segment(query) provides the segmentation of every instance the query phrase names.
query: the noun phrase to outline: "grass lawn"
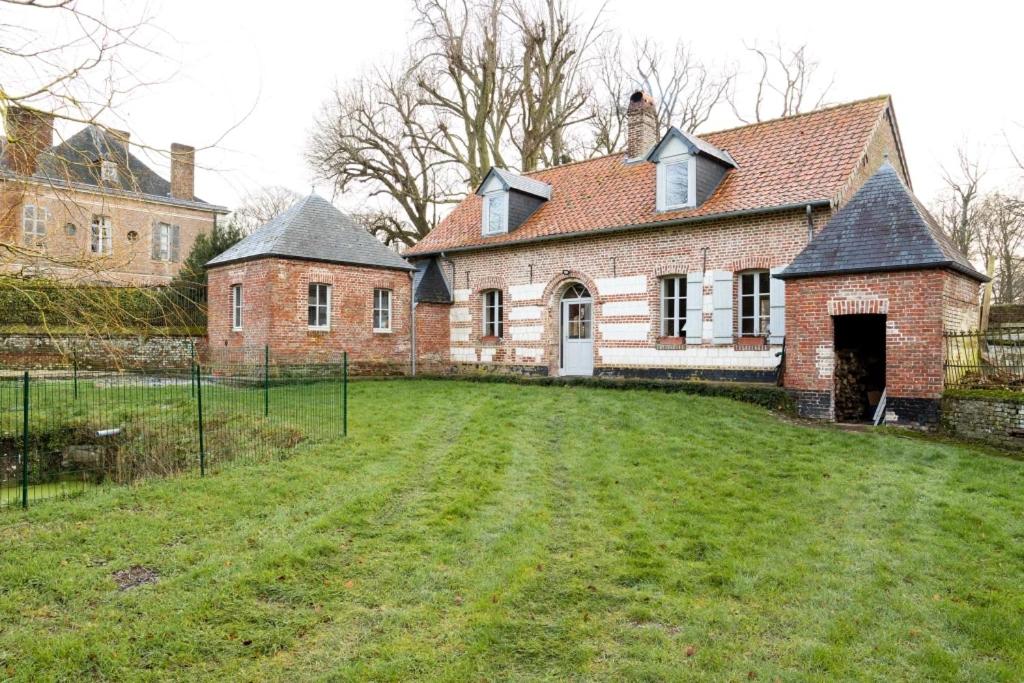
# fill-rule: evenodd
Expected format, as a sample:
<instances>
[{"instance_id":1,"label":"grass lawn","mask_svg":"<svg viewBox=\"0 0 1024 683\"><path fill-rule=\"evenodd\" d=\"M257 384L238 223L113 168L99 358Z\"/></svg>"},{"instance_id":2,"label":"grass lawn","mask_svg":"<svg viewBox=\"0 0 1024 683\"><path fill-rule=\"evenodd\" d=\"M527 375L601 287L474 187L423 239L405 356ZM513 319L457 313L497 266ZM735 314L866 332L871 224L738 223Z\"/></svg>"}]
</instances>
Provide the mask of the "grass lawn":
<instances>
[{"instance_id":1,"label":"grass lawn","mask_svg":"<svg viewBox=\"0 0 1024 683\"><path fill-rule=\"evenodd\" d=\"M133 487L103 487L77 499L0 512L0 677L21 680L479 680L868 679L881 680L1020 680L1024 667L1024 462L982 451L887 433L854 434L790 424L756 407L713 398L608 389L398 381L354 384L349 440L297 449L289 460L227 468L215 477L159 480ZM143 584L119 590L131 568Z\"/></svg>"}]
</instances>

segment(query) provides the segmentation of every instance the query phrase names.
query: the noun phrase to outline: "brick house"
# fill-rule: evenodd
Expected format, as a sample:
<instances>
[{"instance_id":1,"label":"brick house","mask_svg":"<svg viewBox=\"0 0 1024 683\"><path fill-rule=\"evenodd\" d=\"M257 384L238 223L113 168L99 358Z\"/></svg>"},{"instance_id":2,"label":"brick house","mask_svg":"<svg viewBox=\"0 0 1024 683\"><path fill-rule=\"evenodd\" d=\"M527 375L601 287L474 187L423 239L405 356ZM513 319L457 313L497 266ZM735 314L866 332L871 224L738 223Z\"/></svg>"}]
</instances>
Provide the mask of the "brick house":
<instances>
[{"instance_id":1,"label":"brick house","mask_svg":"<svg viewBox=\"0 0 1024 683\"><path fill-rule=\"evenodd\" d=\"M4 241L19 248L0 263L0 272L73 281L115 284L166 284L176 275L199 233L212 231L217 216L228 210L194 197L195 151L191 146L172 144L170 181L158 175L129 150L129 133L90 125L54 146L53 115L32 109L12 106L6 111L4 138L0 140L0 232Z\"/></svg>"},{"instance_id":2,"label":"brick house","mask_svg":"<svg viewBox=\"0 0 1024 683\"><path fill-rule=\"evenodd\" d=\"M338 362L343 351L349 351L359 368L375 367L407 372L411 363L411 296L415 269L326 200L311 193L208 263L208 347L211 360L239 358L239 354L262 354L265 344L275 359Z\"/></svg>"},{"instance_id":3,"label":"brick house","mask_svg":"<svg viewBox=\"0 0 1024 683\"><path fill-rule=\"evenodd\" d=\"M493 168L478 189L457 206L433 232L403 254L421 271L444 279L450 299L439 285L429 306L417 305L417 322L431 329L432 352L458 370L490 370L545 375L583 375L786 382L807 415L834 416L836 339L847 344L850 324L877 325L878 319L845 320L846 315L882 315L890 352L879 388L852 381L866 412L882 388L889 387L890 420L932 422L942 382L943 325L965 325L976 319L979 274L941 238L929 216L914 199L891 99L883 96L700 136L672 128L660 136L651 98L640 91L629 98L626 151L521 175ZM898 248L890 261L820 273L798 270L831 235L871 228L842 211L865 183L883 184L915 212L881 212L887 231L875 229L870 239L920 245L900 263ZM785 376L779 362L785 347Z\"/></svg>"}]
</instances>

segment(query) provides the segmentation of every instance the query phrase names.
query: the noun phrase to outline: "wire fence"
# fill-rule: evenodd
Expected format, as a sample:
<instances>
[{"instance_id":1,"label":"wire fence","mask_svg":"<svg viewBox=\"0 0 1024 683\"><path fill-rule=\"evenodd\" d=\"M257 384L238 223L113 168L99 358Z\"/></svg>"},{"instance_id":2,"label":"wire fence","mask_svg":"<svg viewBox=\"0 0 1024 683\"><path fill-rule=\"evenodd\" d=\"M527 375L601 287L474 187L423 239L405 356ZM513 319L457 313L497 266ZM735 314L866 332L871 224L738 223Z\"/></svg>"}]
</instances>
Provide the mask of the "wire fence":
<instances>
[{"instance_id":1,"label":"wire fence","mask_svg":"<svg viewBox=\"0 0 1024 683\"><path fill-rule=\"evenodd\" d=\"M195 472L204 475L237 463L264 462L285 456L301 444L326 443L348 434L348 354L341 354L337 363L299 366L272 364L269 353L264 352L264 363L232 366L208 366L195 363L184 368L154 372L81 371L76 367L5 374L0 377L0 507L26 506L39 501L79 494L101 485L129 484L144 478Z\"/></svg>"},{"instance_id":2,"label":"wire fence","mask_svg":"<svg viewBox=\"0 0 1024 683\"><path fill-rule=\"evenodd\" d=\"M945 355L945 375L947 387L975 387L1024 388L1024 328L1002 327L992 328L985 332L975 331L944 331Z\"/></svg>"}]
</instances>

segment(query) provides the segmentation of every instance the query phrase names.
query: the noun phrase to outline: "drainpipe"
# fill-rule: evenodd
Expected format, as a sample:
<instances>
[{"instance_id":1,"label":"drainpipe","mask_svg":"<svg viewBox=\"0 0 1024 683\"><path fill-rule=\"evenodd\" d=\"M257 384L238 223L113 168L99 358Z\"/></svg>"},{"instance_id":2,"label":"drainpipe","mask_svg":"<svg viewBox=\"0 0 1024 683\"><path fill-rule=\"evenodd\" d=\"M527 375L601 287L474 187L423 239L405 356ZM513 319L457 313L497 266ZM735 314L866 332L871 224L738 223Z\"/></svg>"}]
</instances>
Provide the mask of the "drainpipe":
<instances>
[{"instance_id":1,"label":"drainpipe","mask_svg":"<svg viewBox=\"0 0 1024 683\"><path fill-rule=\"evenodd\" d=\"M808 230L808 242L812 241L814 237L814 225L811 205L807 203L806 208L806 215Z\"/></svg>"},{"instance_id":2,"label":"drainpipe","mask_svg":"<svg viewBox=\"0 0 1024 683\"><path fill-rule=\"evenodd\" d=\"M410 325L411 359L411 376L415 377L417 368L416 319L416 308L414 280L414 271L409 271L410 283Z\"/></svg>"}]
</instances>

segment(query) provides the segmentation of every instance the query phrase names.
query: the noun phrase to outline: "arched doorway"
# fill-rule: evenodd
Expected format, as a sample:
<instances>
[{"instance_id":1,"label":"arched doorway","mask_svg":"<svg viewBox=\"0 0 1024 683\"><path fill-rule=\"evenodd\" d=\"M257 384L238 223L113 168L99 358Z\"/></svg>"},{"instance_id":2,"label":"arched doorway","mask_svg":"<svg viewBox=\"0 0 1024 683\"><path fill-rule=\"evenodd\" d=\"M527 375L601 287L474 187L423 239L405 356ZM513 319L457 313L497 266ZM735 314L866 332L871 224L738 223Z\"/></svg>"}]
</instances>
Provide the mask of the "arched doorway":
<instances>
[{"instance_id":1,"label":"arched doorway","mask_svg":"<svg viewBox=\"0 0 1024 683\"><path fill-rule=\"evenodd\" d=\"M587 288L579 283L573 283L566 288L561 297L560 310L560 375L593 375L593 300Z\"/></svg>"}]
</instances>

